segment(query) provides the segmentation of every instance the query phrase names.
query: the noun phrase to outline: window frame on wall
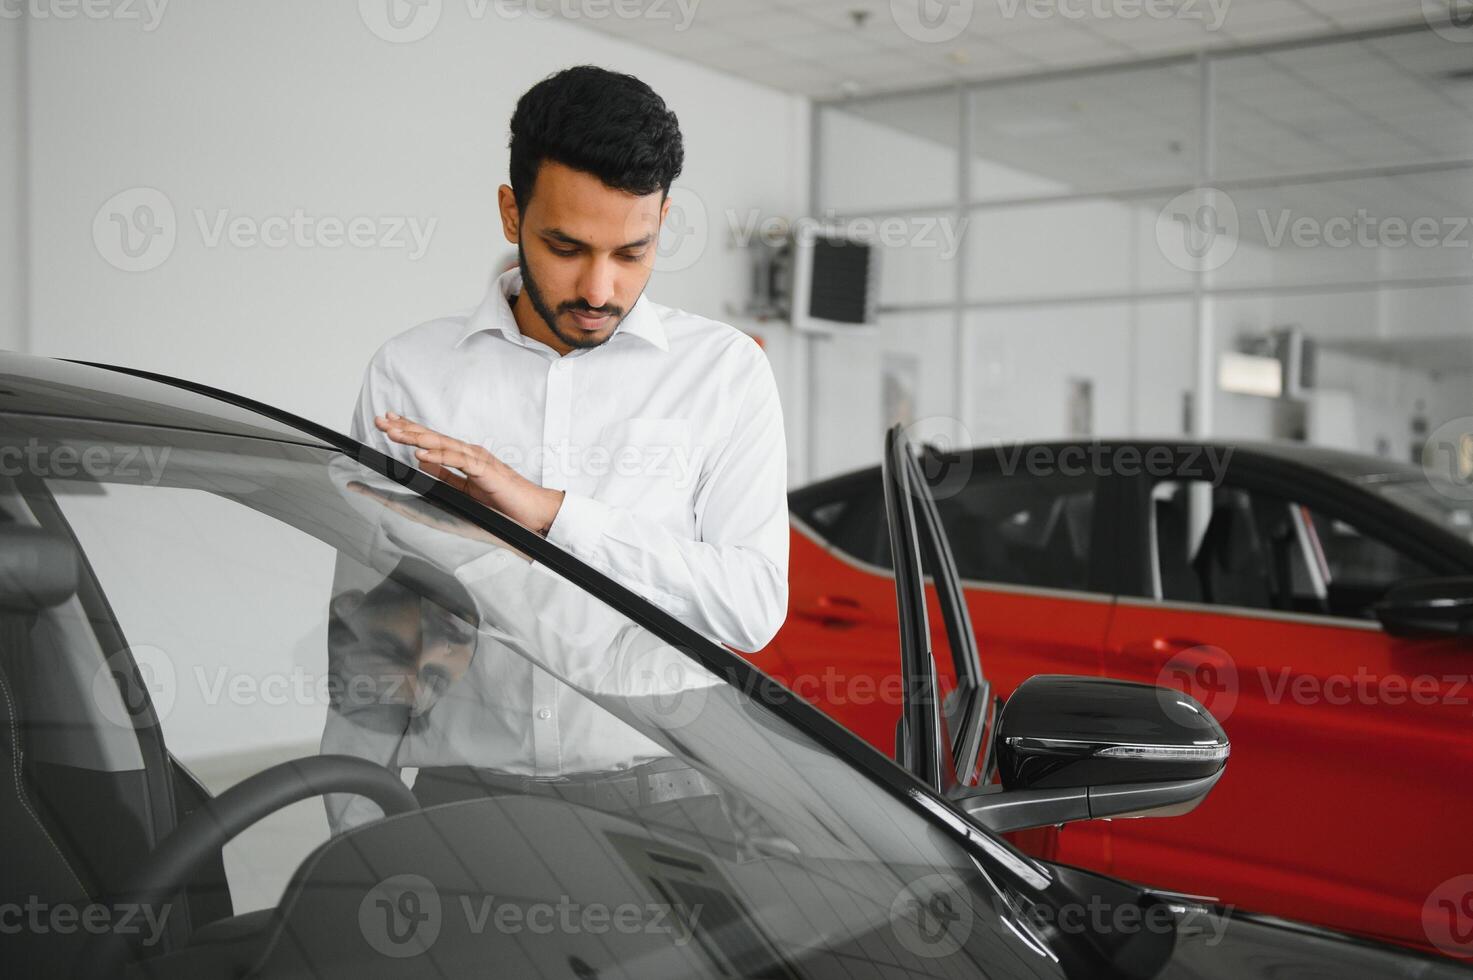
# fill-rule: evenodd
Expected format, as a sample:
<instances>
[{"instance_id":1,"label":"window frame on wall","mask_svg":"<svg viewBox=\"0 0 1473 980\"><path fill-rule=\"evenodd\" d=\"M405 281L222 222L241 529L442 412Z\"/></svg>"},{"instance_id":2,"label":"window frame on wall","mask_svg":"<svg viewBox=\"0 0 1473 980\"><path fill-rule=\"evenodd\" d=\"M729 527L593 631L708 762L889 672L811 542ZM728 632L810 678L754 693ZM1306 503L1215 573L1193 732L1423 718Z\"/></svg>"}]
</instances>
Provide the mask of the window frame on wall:
<instances>
[{"instance_id":1,"label":"window frame on wall","mask_svg":"<svg viewBox=\"0 0 1473 980\"><path fill-rule=\"evenodd\" d=\"M1222 135L1214 129L1217 93L1215 81L1216 67L1244 59L1436 32L1425 23L1409 23L1309 38L1229 46L1185 54L936 85L873 94L814 100L811 105L810 209L833 219L878 218L950 211L965 219L1005 209L1096 201L1161 200L1208 185L1225 192L1311 185L1351 180L1453 172L1473 174L1473 158L1405 160L1307 172L1288 169L1219 173L1216 147ZM1202 109L1195 134L1198 138L1196 172L1184 179L1100 184L1058 191L988 197L973 192L971 148L978 145L974 116L977 93L1012 88L1024 102L1029 85L1051 85L1077 78L1086 89L1088 80L1192 66L1197 74L1196 104ZM838 210L830 207L824 196L824 114L888 101L922 98L929 95L956 99L957 194L901 207ZM968 299L963 245L954 295L923 303L882 304L879 311L896 313L974 310L1081 299L1121 301L1243 293L1249 286L1214 284L1210 277L1189 286L1151 290L1129 289L1092 293L1087 297L1051 296ZM1405 285L1405 278L1392 276L1331 285L1359 291ZM1267 283L1250 289L1256 293L1303 289L1304 283ZM1473 285L1473 275L1444 278Z\"/></svg>"},{"instance_id":2,"label":"window frame on wall","mask_svg":"<svg viewBox=\"0 0 1473 980\"><path fill-rule=\"evenodd\" d=\"M816 100L811 105L810 210L837 220L911 215L917 212L950 212L964 228L1010 209L1086 205L1092 202L1162 202L1209 187L1226 195L1309 187L1348 181L1444 174L1473 175L1473 158L1390 159L1375 163L1301 173L1287 167L1220 172L1218 146L1225 137L1218 123L1217 69L1254 57L1291 57L1296 53L1435 33L1427 23L1413 22L1310 38L1219 47L1190 54L920 87L906 91ZM1182 178L1116 185L1109 181L1052 192L991 196L973 185L973 147L979 145L975 114L979 93L1010 91L1026 103L1029 87L1078 81L1083 92L1092 81L1122 78L1130 73L1190 68L1196 75L1196 146L1182 150L1195 156L1195 172ZM1141 282L1139 273L1126 274L1119 288L1094 288L1063 293L1046 287L1039 291L988 295L974 287L966 235L962 235L950 295L937 295L922 302L890 302L883 295L877 311L889 315L948 313L954 320L954 417L964 421L972 418L966 362L969 313L1039 308L1067 303L1146 303L1181 299L1193 303L1193 315L1198 362L1187 382L1190 390L1210 390L1215 383L1208 358L1216 356L1215 307L1230 300L1295 296L1308 290L1352 297L1380 295L1389 290L1473 286L1473 275L1434 270L1430 275L1396 275L1383 268L1370 276L1332 276L1325 282L1302 281L1293 274L1286 279L1276 270L1261 281L1249 281L1198 269L1190 270L1183 281ZM828 213L824 192L825 141L823 115L896 98L921 98L929 94L956 100L956 195L949 200L913 206ZM1212 399L1198 398L1190 403L1190 432L1200 437L1212 433ZM810 414L807 444L819 441Z\"/></svg>"}]
</instances>

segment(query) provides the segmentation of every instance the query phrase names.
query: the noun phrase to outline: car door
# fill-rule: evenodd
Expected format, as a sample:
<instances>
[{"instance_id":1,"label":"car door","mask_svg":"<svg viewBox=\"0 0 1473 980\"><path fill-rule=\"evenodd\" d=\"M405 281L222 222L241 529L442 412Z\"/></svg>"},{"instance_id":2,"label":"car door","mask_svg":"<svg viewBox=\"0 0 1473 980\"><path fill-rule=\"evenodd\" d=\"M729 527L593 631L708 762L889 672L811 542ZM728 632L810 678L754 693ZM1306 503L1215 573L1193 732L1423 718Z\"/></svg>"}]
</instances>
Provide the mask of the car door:
<instances>
[{"instance_id":1,"label":"car door","mask_svg":"<svg viewBox=\"0 0 1473 980\"><path fill-rule=\"evenodd\" d=\"M953 552L986 674L1000 697L1036 673L1097 675L1111 612L1119 522L1114 515L1125 493L1124 482L1105 468L1088 465L1087 447L1077 443L996 446L946 454L925 447L917 458ZM878 748L890 753L900 713L893 576L879 470L866 470L794 492L789 620L757 662ZM1064 834L1034 833L1022 846L1042 856L1083 864L1104 862L1104 827L1083 825ZM939 678L944 692L956 682L948 658L942 657ZM945 642L931 589L933 639L939 645Z\"/></svg>"},{"instance_id":2,"label":"car door","mask_svg":"<svg viewBox=\"0 0 1473 980\"><path fill-rule=\"evenodd\" d=\"M1396 581L1446 571L1385 523L1385 512L1355 507L1356 494L1327 492L1324 480L1302 479L1251 459L1238 459L1220 481L1174 476L1142 477L1131 521L1146 565L1143 596L1120 599L1106 645L1105 675L1164 684L1192 693L1220 719L1233 743L1233 766L1209 799L1193 813L1171 821L1117 821L1109 826L1110 871L1133 880L1217 897L1236 905L1423 945L1422 909L1443 882L1473 866L1473 845L1448 822L1473 800L1466 779L1473 765L1468 733L1473 644L1464 639L1391 637L1372 616L1370 602Z\"/></svg>"},{"instance_id":3,"label":"car door","mask_svg":"<svg viewBox=\"0 0 1473 980\"><path fill-rule=\"evenodd\" d=\"M780 632L764 650L753 656L753 662L884 753L892 754L902 695L899 682L896 606L879 472L874 468L799 490L790 496L791 526L789 614Z\"/></svg>"}]
</instances>

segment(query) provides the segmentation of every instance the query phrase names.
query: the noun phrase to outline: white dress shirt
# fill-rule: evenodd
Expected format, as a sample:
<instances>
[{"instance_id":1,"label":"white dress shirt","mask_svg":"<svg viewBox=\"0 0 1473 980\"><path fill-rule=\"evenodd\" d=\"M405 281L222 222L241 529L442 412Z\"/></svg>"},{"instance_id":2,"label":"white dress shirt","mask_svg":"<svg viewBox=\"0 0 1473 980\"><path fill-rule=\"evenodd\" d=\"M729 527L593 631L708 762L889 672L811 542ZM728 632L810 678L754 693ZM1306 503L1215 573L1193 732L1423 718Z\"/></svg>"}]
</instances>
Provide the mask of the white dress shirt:
<instances>
[{"instance_id":1,"label":"white dress shirt","mask_svg":"<svg viewBox=\"0 0 1473 980\"><path fill-rule=\"evenodd\" d=\"M352 424L353 437L415 466L412 448L392 443L372 423L375 415L393 411L449 436L482 445L530 481L566 493L547 538L713 639L749 653L764 647L786 616L788 548L785 438L776 386L766 356L751 338L727 325L639 298L604 345L563 354L520 333L509 302L521 289L520 272L511 269L500 277L479 307L468 313L429 321L391 339L376 353L367 370Z\"/></svg>"},{"instance_id":2,"label":"white dress shirt","mask_svg":"<svg viewBox=\"0 0 1473 980\"><path fill-rule=\"evenodd\" d=\"M466 314L433 320L397 336L380 348L368 367L351 427L353 437L415 467L412 448L390 442L373 424L374 416L392 411L453 437L484 446L531 481L566 493L547 538L717 641L751 652L766 645L786 615L788 547L785 439L772 370L756 342L732 327L640 298L604 345L563 355L519 331L509 301L521 288L516 270L502 275L481 306ZM687 689L713 682L682 654L539 565L530 565L503 550L395 519L378 504L350 495L351 503L379 526L372 550L384 553L393 538L454 571L473 596L484 620L471 669L426 714L404 730L375 730L332 712L322 751L351 753L395 767L470 765L541 777L619 769L668 751L588 698L593 692L628 695L633 677L661 689L676 722L697 703ZM345 797L328 804L335 828L357 823L373 808ZM334 591L353 587L351 569L343 566Z\"/></svg>"},{"instance_id":3,"label":"white dress shirt","mask_svg":"<svg viewBox=\"0 0 1473 980\"><path fill-rule=\"evenodd\" d=\"M333 594L372 589L404 558L420 558L454 575L474 602L477 622L474 656L464 673L414 715L397 696L386 704L359 682L378 681L402 668L387 667L371 639L358 649L340 644L333 659L344 689L359 692L347 704L328 713L320 751L365 758L391 769L468 766L543 778L621 770L671 753L647 732L677 731L699 719L709 687L721 682L690 657L586 591L515 552L457 532L476 533L467 522L447 514L431 525L408 519L347 488L350 483L366 483L391 492L397 488L344 457L333 463L333 479L351 508L366 519L363 544L340 557ZM326 803L335 833L378 817L378 808L363 798L333 794Z\"/></svg>"}]
</instances>

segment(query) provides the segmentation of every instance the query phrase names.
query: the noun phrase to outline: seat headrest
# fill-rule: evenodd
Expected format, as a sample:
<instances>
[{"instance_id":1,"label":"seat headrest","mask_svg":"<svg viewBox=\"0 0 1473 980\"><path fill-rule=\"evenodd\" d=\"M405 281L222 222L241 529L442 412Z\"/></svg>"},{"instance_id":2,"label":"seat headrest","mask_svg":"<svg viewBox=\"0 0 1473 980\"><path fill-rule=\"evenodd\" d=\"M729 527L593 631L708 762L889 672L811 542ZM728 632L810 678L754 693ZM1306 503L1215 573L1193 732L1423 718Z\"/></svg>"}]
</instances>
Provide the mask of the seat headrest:
<instances>
[{"instance_id":1,"label":"seat headrest","mask_svg":"<svg viewBox=\"0 0 1473 980\"><path fill-rule=\"evenodd\" d=\"M42 528L12 523L0 523L0 609L24 612L33 612L60 604L76 593L79 579L79 562L76 549L72 542L61 535Z\"/></svg>"}]
</instances>

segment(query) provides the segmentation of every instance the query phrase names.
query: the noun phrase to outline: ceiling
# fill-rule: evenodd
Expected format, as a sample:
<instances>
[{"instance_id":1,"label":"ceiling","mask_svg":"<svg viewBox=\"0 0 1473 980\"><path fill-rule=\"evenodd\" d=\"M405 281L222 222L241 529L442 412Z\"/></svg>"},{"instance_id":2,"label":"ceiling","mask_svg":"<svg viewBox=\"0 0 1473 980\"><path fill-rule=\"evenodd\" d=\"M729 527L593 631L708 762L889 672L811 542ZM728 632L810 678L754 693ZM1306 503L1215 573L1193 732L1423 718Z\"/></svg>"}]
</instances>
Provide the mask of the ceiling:
<instances>
[{"instance_id":1,"label":"ceiling","mask_svg":"<svg viewBox=\"0 0 1473 980\"><path fill-rule=\"evenodd\" d=\"M586 26L755 82L831 103L825 114L852 114L957 151L959 136L956 81L995 81L972 91L972 149L981 168L972 179L973 200L1100 193L1156 212L1174 190L1155 196L1139 189L1190 185L1197 179L1203 120L1199 66L1193 61L1159 62L1169 56L1213 50L1215 184L1248 178L1231 191L1245 241L1264 241L1268 223L1283 214L1326 219L1367 211L1374 217L1473 216L1473 169L1424 169L1429 163L1473 160L1473 43L1450 43L1423 12L1450 0L683 0L694 11L688 26L657 17L591 19ZM1397 339L1323 336L1326 347L1431 371L1473 372L1473 343L1439 323L1399 329ZM1274 274L1334 281L1464 276L1467 249L1402 250L1389 267L1383 249L1349 249L1322 270L1285 265ZM933 11L970 10L964 29L949 41L928 41L914 36L914 10L924 2ZM1199 12L1201 17L1066 16L1058 11L1127 11L1160 2ZM893 202L906 210L956 206L944 180L911 182L928 200ZM1294 181L1277 178L1347 172L1345 179ZM1078 74L1063 70L1109 64L1109 72ZM1297 39L1318 43L1281 49L1271 44ZM824 157L843 167L843 148ZM1215 3L1224 17L1210 30ZM659 0L671 10L683 1Z\"/></svg>"},{"instance_id":2,"label":"ceiling","mask_svg":"<svg viewBox=\"0 0 1473 980\"><path fill-rule=\"evenodd\" d=\"M1426 29L1213 59L1216 173L1220 178L1329 172L1387 165L1473 157L1473 45L1452 44ZM1026 173L1046 176L1062 184L1039 192L1156 185L1195 180L1203 122L1199 67L1190 61L1088 74L1021 80L977 89L973 94L974 150L978 155ZM948 146L957 145L957 96L945 90L846 101L833 108Z\"/></svg>"},{"instance_id":3,"label":"ceiling","mask_svg":"<svg viewBox=\"0 0 1473 980\"><path fill-rule=\"evenodd\" d=\"M660 0L635 3L643 17L578 17L577 23L759 83L820 99L903 90L957 81L1032 73L1093 64L1120 62L1215 47L1332 34L1421 19L1422 3L1438 4L1448 0ZM1167 18L1145 14L1164 5L1176 12ZM919 20L923 11L941 19Z\"/></svg>"},{"instance_id":4,"label":"ceiling","mask_svg":"<svg viewBox=\"0 0 1473 980\"><path fill-rule=\"evenodd\" d=\"M1243 214L1292 208L1295 215L1328 218L1364 209L1383 216L1473 215L1473 178L1466 169L1377 176L1376 169L1473 159L1473 44L1455 44L1423 29L1214 58L1214 183L1360 171L1361 175L1334 181L1284 182L1232 190L1231 198ZM1094 73L1012 81L976 89L972 95L973 153L993 166L973 177L973 200L1189 185L1196 180L1203 125L1199 66L1190 61ZM824 111L861 117L954 150L959 143L957 94L946 89L844 101ZM1118 194L1155 210L1176 192L1168 188L1155 197L1134 193ZM937 200L905 202L917 206L946 203L955 190L930 183L920 193L939 195ZM839 167L853 147L839 145L827 155ZM1244 235L1251 238L1262 222L1245 222Z\"/></svg>"}]
</instances>

